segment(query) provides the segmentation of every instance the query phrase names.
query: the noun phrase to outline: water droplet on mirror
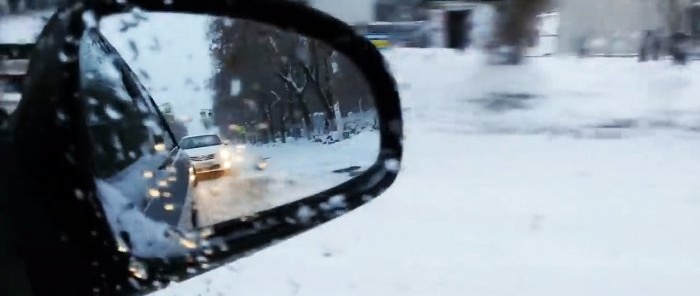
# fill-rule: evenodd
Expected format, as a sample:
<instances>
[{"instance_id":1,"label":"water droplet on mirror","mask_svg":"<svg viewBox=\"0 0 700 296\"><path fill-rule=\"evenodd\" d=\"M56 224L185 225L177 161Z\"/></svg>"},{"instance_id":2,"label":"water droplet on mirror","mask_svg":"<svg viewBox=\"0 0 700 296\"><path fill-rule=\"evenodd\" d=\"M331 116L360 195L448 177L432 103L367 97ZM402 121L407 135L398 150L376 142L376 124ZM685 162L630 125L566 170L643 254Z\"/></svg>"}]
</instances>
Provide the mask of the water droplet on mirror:
<instances>
[{"instance_id":1,"label":"water droplet on mirror","mask_svg":"<svg viewBox=\"0 0 700 296\"><path fill-rule=\"evenodd\" d=\"M62 51L58 54L59 59L62 63L66 63L71 62L75 60L74 57L69 56L69 55Z\"/></svg>"},{"instance_id":2,"label":"water droplet on mirror","mask_svg":"<svg viewBox=\"0 0 700 296\"><path fill-rule=\"evenodd\" d=\"M67 117L67 115L62 111L57 111L56 114L57 118L61 121L66 121Z\"/></svg>"},{"instance_id":3,"label":"water droplet on mirror","mask_svg":"<svg viewBox=\"0 0 700 296\"><path fill-rule=\"evenodd\" d=\"M173 174L177 173L177 169L174 166L170 165L166 168L166 170L167 172Z\"/></svg>"},{"instance_id":4,"label":"water droplet on mirror","mask_svg":"<svg viewBox=\"0 0 700 296\"><path fill-rule=\"evenodd\" d=\"M86 28L93 28L97 27L97 20L93 11L92 10L88 10L83 13L82 18Z\"/></svg>"},{"instance_id":5,"label":"water droplet on mirror","mask_svg":"<svg viewBox=\"0 0 700 296\"><path fill-rule=\"evenodd\" d=\"M161 187L168 187L168 181L166 180L161 180L159 181L158 182L158 186Z\"/></svg>"},{"instance_id":6,"label":"water droplet on mirror","mask_svg":"<svg viewBox=\"0 0 700 296\"><path fill-rule=\"evenodd\" d=\"M173 197L171 196L173 195L169 192L163 192L161 193L162 197L167 198Z\"/></svg>"},{"instance_id":7,"label":"water droplet on mirror","mask_svg":"<svg viewBox=\"0 0 700 296\"><path fill-rule=\"evenodd\" d=\"M190 274L194 274L198 271L196 269L192 267L188 267L186 270L187 273Z\"/></svg>"},{"instance_id":8,"label":"water droplet on mirror","mask_svg":"<svg viewBox=\"0 0 700 296\"><path fill-rule=\"evenodd\" d=\"M152 188L148 190L148 193L151 198L156 198L160 197L160 191L158 189Z\"/></svg>"},{"instance_id":9,"label":"water droplet on mirror","mask_svg":"<svg viewBox=\"0 0 700 296\"><path fill-rule=\"evenodd\" d=\"M79 189L75 189L74 192L74 194L78 200L84 200L84 196L83 191Z\"/></svg>"},{"instance_id":10,"label":"water droplet on mirror","mask_svg":"<svg viewBox=\"0 0 700 296\"><path fill-rule=\"evenodd\" d=\"M196 261L199 263L205 263L209 262L208 258L206 258L206 257L201 255L196 257Z\"/></svg>"},{"instance_id":11,"label":"water droplet on mirror","mask_svg":"<svg viewBox=\"0 0 700 296\"><path fill-rule=\"evenodd\" d=\"M121 113L113 108L112 106L108 105L106 106L105 107L105 111L108 116L112 119L117 120L121 119L123 117Z\"/></svg>"},{"instance_id":12,"label":"water droplet on mirror","mask_svg":"<svg viewBox=\"0 0 700 296\"><path fill-rule=\"evenodd\" d=\"M260 123L256 125L256 128L260 130L266 130L268 129L270 125L267 123Z\"/></svg>"},{"instance_id":13,"label":"water droplet on mirror","mask_svg":"<svg viewBox=\"0 0 700 296\"><path fill-rule=\"evenodd\" d=\"M234 97L238 96L240 93L242 89L241 81L238 79L233 79L231 80L230 91L230 95Z\"/></svg>"},{"instance_id":14,"label":"water droplet on mirror","mask_svg":"<svg viewBox=\"0 0 700 296\"><path fill-rule=\"evenodd\" d=\"M118 236L115 237L117 244L117 250L122 253L127 253L131 250L129 248L122 238Z\"/></svg>"},{"instance_id":15,"label":"water droplet on mirror","mask_svg":"<svg viewBox=\"0 0 700 296\"><path fill-rule=\"evenodd\" d=\"M311 222L313 218L316 214L316 212L308 206L305 205L300 207L299 208L297 212L297 218L303 223L307 223Z\"/></svg>"},{"instance_id":16,"label":"water droplet on mirror","mask_svg":"<svg viewBox=\"0 0 700 296\"><path fill-rule=\"evenodd\" d=\"M173 0L164 0L163 4L164 3L166 5L171 5L173 4Z\"/></svg>"},{"instance_id":17,"label":"water droplet on mirror","mask_svg":"<svg viewBox=\"0 0 700 296\"><path fill-rule=\"evenodd\" d=\"M70 44L77 44L77 40L73 35L69 35L65 37L65 41Z\"/></svg>"},{"instance_id":18,"label":"water droplet on mirror","mask_svg":"<svg viewBox=\"0 0 700 296\"><path fill-rule=\"evenodd\" d=\"M175 176L169 176L167 180L169 181L167 182L175 182L177 181L177 177Z\"/></svg>"},{"instance_id":19,"label":"water droplet on mirror","mask_svg":"<svg viewBox=\"0 0 700 296\"><path fill-rule=\"evenodd\" d=\"M334 74L338 72L339 70L339 69L338 65L336 61L333 61L331 65L332 67L332 71Z\"/></svg>"},{"instance_id":20,"label":"water droplet on mirror","mask_svg":"<svg viewBox=\"0 0 700 296\"><path fill-rule=\"evenodd\" d=\"M147 280L148 279L148 275L146 267L144 264L132 258L130 261L129 266L129 270L132 275L136 278L143 280Z\"/></svg>"},{"instance_id":21,"label":"water droplet on mirror","mask_svg":"<svg viewBox=\"0 0 700 296\"><path fill-rule=\"evenodd\" d=\"M154 177L154 172L152 171L144 171L143 174L144 178L145 178L149 179Z\"/></svg>"},{"instance_id":22,"label":"water droplet on mirror","mask_svg":"<svg viewBox=\"0 0 700 296\"><path fill-rule=\"evenodd\" d=\"M174 211L175 209L175 205L170 203L164 205L164 209L167 211Z\"/></svg>"},{"instance_id":23,"label":"water droplet on mirror","mask_svg":"<svg viewBox=\"0 0 700 296\"><path fill-rule=\"evenodd\" d=\"M387 159L384 164L386 169L391 172L399 172L400 168L400 164L399 160L395 159Z\"/></svg>"},{"instance_id":24,"label":"water droplet on mirror","mask_svg":"<svg viewBox=\"0 0 700 296\"><path fill-rule=\"evenodd\" d=\"M186 238L180 238L179 241L180 245L188 249L195 249L198 247L197 243L193 240Z\"/></svg>"},{"instance_id":25,"label":"water droplet on mirror","mask_svg":"<svg viewBox=\"0 0 700 296\"><path fill-rule=\"evenodd\" d=\"M345 196L343 195L337 195L332 197L328 200L328 204L333 207L338 208L346 207Z\"/></svg>"},{"instance_id":26,"label":"water droplet on mirror","mask_svg":"<svg viewBox=\"0 0 700 296\"><path fill-rule=\"evenodd\" d=\"M208 227L203 229L200 232L200 236L204 238L207 238L213 235L214 234L214 230L212 228Z\"/></svg>"},{"instance_id":27,"label":"water droplet on mirror","mask_svg":"<svg viewBox=\"0 0 700 296\"><path fill-rule=\"evenodd\" d=\"M162 152L166 150L166 145L163 143L159 143L155 145L154 148L157 152Z\"/></svg>"}]
</instances>

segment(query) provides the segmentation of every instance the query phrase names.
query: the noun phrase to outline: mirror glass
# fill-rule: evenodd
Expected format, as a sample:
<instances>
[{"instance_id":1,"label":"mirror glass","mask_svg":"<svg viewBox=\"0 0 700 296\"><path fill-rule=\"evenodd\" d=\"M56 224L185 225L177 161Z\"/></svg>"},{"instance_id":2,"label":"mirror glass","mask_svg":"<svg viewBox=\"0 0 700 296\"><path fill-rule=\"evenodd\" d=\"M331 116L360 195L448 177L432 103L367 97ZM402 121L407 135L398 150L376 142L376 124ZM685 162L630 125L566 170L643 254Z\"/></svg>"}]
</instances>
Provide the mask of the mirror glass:
<instances>
[{"instance_id":1,"label":"mirror glass","mask_svg":"<svg viewBox=\"0 0 700 296\"><path fill-rule=\"evenodd\" d=\"M348 59L320 41L252 21L196 15L135 11L106 17L83 34L80 46L81 85L88 112L88 120L94 151L94 166L98 191L119 241L139 256L158 256L193 246L182 235L218 223L255 214L333 188L361 174L376 161L380 147L378 125L372 94L363 76Z\"/></svg>"}]
</instances>

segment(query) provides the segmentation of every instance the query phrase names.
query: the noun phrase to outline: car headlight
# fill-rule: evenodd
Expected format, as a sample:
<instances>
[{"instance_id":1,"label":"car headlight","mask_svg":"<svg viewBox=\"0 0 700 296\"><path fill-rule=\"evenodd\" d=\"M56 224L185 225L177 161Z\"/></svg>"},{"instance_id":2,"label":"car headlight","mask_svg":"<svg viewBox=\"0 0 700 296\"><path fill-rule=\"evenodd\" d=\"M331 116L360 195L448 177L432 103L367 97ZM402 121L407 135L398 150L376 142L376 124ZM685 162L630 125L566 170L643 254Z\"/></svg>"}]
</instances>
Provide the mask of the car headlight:
<instances>
[{"instance_id":1,"label":"car headlight","mask_svg":"<svg viewBox=\"0 0 700 296\"><path fill-rule=\"evenodd\" d=\"M227 149L222 149L220 152L220 156L225 159L229 159L231 155L231 152Z\"/></svg>"}]
</instances>

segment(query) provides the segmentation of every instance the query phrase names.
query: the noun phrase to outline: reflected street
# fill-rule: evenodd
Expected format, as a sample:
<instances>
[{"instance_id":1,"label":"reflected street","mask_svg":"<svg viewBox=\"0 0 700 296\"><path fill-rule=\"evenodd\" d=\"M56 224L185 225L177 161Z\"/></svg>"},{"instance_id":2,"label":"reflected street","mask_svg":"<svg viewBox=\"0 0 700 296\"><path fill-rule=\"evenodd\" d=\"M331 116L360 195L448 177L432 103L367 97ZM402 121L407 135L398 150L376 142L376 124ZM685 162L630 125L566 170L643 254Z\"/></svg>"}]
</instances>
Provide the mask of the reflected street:
<instances>
[{"instance_id":1,"label":"reflected street","mask_svg":"<svg viewBox=\"0 0 700 296\"><path fill-rule=\"evenodd\" d=\"M198 176L197 184L193 189L196 221L199 227L211 225L238 217L242 217L273 208L328 189L345 181L367 169L373 163L373 159L357 157L359 155L365 155L377 149L372 145L367 144L376 141L377 132L366 132L343 142L329 145L302 140L279 145L248 146L246 155L256 155L256 159L264 159L264 169L260 169L255 163L223 173L219 172L209 173Z\"/></svg>"}]
</instances>

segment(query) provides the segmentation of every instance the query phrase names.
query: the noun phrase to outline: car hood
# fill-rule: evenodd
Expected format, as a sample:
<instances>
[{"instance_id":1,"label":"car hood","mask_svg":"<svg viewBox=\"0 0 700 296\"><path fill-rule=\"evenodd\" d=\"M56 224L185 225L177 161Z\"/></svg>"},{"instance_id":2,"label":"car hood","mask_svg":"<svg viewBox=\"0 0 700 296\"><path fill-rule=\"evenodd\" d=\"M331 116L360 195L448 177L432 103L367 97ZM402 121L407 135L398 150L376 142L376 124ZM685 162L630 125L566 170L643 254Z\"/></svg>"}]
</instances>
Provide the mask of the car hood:
<instances>
[{"instance_id":1,"label":"car hood","mask_svg":"<svg viewBox=\"0 0 700 296\"><path fill-rule=\"evenodd\" d=\"M190 157L204 156L217 153L222 149L222 145L217 145L213 146L209 146L190 149L184 149L185 153Z\"/></svg>"}]
</instances>

